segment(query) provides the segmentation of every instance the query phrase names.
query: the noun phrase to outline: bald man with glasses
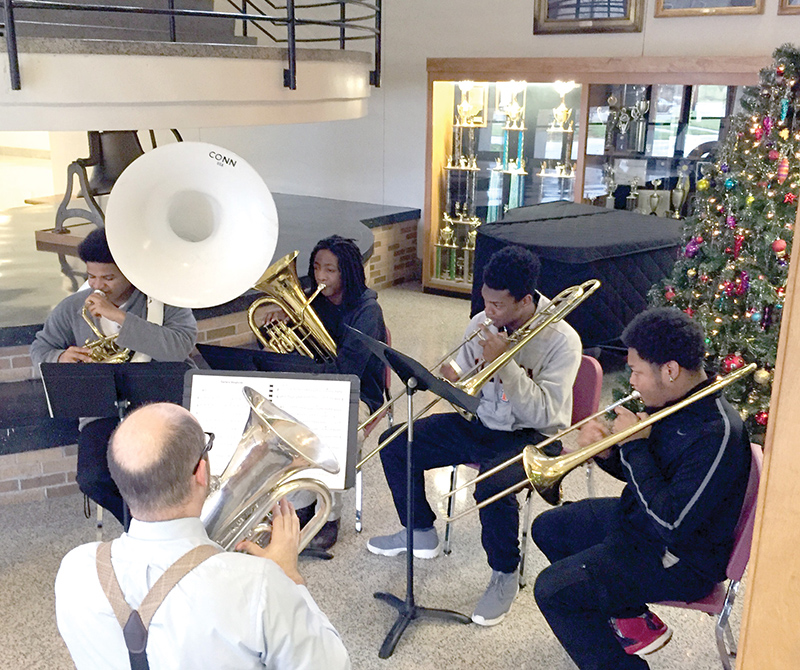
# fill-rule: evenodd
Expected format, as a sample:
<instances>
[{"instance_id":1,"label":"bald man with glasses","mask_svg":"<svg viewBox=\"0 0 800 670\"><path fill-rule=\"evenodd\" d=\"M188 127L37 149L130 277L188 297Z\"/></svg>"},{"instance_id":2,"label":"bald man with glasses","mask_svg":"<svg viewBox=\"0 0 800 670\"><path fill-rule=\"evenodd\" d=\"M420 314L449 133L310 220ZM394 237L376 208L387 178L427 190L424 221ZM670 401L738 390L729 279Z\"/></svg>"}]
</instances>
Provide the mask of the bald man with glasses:
<instances>
[{"instance_id":1,"label":"bald man with glasses","mask_svg":"<svg viewBox=\"0 0 800 670\"><path fill-rule=\"evenodd\" d=\"M208 538L199 516L209 490L210 478L207 454L214 444L214 434L204 432L191 413L177 405L161 403L145 406L128 415L112 436L108 454L110 471L134 517L128 531L112 543L91 543L75 548L64 557L55 583L57 625L78 670L101 668L118 669L217 668L350 669L349 657L337 632L310 596L298 571L299 522L291 505L284 500L275 508L271 543L264 549L245 540L236 547L245 553L224 552Z\"/></svg>"}]
</instances>

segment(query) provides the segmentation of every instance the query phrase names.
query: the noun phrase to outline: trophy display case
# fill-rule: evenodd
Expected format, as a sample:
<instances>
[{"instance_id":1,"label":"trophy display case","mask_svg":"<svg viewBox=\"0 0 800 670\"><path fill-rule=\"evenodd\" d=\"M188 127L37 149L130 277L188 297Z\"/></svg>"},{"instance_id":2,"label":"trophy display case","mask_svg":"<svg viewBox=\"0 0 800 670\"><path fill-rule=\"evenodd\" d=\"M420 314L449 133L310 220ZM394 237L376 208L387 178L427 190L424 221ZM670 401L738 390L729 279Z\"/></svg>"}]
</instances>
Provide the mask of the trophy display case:
<instances>
[{"instance_id":1,"label":"trophy display case","mask_svg":"<svg viewBox=\"0 0 800 670\"><path fill-rule=\"evenodd\" d=\"M426 286L459 292L470 292L476 236L481 223L498 221L507 210L526 205L573 198L577 146L573 139L576 132L580 92L574 83L530 84L523 81L483 82L465 80L457 82L436 82L434 104L438 118L433 131L437 138L437 200L431 203L431 213L435 220L429 245L432 256L426 278Z\"/></svg>"},{"instance_id":2,"label":"trophy display case","mask_svg":"<svg viewBox=\"0 0 800 670\"><path fill-rule=\"evenodd\" d=\"M681 219L690 212L692 195L718 143L727 134L729 118L736 112L742 87L721 85L641 84L594 84L589 87L588 126L585 156L584 200L598 205Z\"/></svg>"}]
</instances>

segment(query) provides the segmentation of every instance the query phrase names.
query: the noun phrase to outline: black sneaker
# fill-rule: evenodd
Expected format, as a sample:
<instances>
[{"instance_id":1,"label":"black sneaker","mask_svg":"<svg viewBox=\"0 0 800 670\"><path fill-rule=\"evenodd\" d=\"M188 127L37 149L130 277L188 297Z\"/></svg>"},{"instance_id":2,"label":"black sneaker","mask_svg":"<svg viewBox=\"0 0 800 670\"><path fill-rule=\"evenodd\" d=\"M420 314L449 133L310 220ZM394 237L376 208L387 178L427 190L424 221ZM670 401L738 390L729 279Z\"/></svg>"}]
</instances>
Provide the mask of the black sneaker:
<instances>
[{"instance_id":1,"label":"black sneaker","mask_svg":"<svg viewBox=\"0 0 800 670\"><path fill-rule=\"evenodd\" d=\"M338 533L340 522L339 518L326 522L317 534L313 537L307 548L318 551L326 551L332 547L336 542L338 538Z\"/></svg>"}]
</instances>

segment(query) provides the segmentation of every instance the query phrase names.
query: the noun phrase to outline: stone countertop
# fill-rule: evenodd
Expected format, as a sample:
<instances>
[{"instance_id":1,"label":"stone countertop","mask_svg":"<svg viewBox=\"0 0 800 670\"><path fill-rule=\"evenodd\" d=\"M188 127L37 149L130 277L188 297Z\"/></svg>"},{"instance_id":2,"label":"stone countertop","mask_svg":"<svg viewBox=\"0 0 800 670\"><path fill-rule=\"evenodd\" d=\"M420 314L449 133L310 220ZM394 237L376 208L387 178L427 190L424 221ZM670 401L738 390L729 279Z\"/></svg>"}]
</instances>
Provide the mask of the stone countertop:
<instances>
[{"instance_id":1,"label":"stone countertop","mask_svg":"<svg viewBox=\"0 0 800 670\"><path fill-rule=\"evenodd\" d=\"M374 239L371 228L421 218L420 209L397 206L390 206L325 198L274 193L280 224L279 238L273 260L278 259L294 250L300 250L297 266L300 277L306 274L311 250L318 240L333 234L355 239L365 261L371 256ZM0 347L29 345L42 323L0 328ZM246 309L254 297L251 292L222 305L193 311L198 319L205 319Z\"/></svg>"},{"instance_id":2,"label":"stone countertop","mask_svg":"<svg viewBox=\"0 0 800 670\"><path fill-rule=\"evenodd\" d=\"M286 48L249 45L210 44L183 42L104 40L57 38L19 37L17 43L18 53L92 54L97 55L133 55L178 57L235 58L285 61L287 57ZM297 58L301 61L345 62L370 65L374 56L372 52L352 50L322 49L297 48ZM0 52L6 52L6 43L0 40Z\"/></svg>"}]
</instances>

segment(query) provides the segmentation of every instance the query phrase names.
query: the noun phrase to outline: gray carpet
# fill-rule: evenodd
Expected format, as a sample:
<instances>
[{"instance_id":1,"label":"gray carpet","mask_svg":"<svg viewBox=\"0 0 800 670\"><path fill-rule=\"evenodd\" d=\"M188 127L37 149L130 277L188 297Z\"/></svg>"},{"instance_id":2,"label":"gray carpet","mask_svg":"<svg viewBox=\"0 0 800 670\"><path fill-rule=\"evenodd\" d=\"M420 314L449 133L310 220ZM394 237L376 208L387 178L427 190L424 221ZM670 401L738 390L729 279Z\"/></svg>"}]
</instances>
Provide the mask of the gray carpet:
<instances>
[{"instance_id":1,"label":"gray carpet","mask_svg":"<svg viewBox=\"0 0 800 670\"><path fill-rule=\"evenodd\" d=\"M444 667L569 670L575 667L563 652L536 608L531 585L521 591L504 623L491 628L425 620L411 623L392 658L382 661L376 652L396 617L395 610L373 598L373 591L384 590L403 597L405 593L405 563L403 557L387 558L369 554L364 545L369 536L397 531L398 524L378 458L365 467L365 508L364 531L359 537L353 529L354 492L346 493L343 529L331 562L303 558L301 566L311 592L342 635L356 668L438 670ZM0 668L72 668L69 656L58 635L54 621L53 582L61 558L72 546L95 539L94 523L82 516L82 498L74 496L56 500L0 507ZM406 285L382 291L380 297L396 348L432 363L456 342L468 320L468 301L422 294L418 286ZM419 605L453 609L469 615L491 576L480 543L476 514L456 523L453 554L429 561L416 561L416 593ZM658 614L675 630L672 642L649 659L652 670L679 669L716 670L720 665L714 642L713 619L701 613L657 607ZM441 510L441 494L449 484L449 470L439 470L429 475L429 499ZM586 497L584 470L570 474L565 483L566 499ZM600 471L593 474L599 495L615 495L621 486ZM529 552L528 570L531 582L546 563L533 545ZM105 529L106 540L119 535L120 527L112 520ZM734 630L738 630L742 599L741 592L734 614ZM546 509L546 503L536 499L535 513ZM460 509L472 500L466 496L459 501ZM373 447L376 437L373 433L365 448Z\"/></svg>"}]
</instances>

